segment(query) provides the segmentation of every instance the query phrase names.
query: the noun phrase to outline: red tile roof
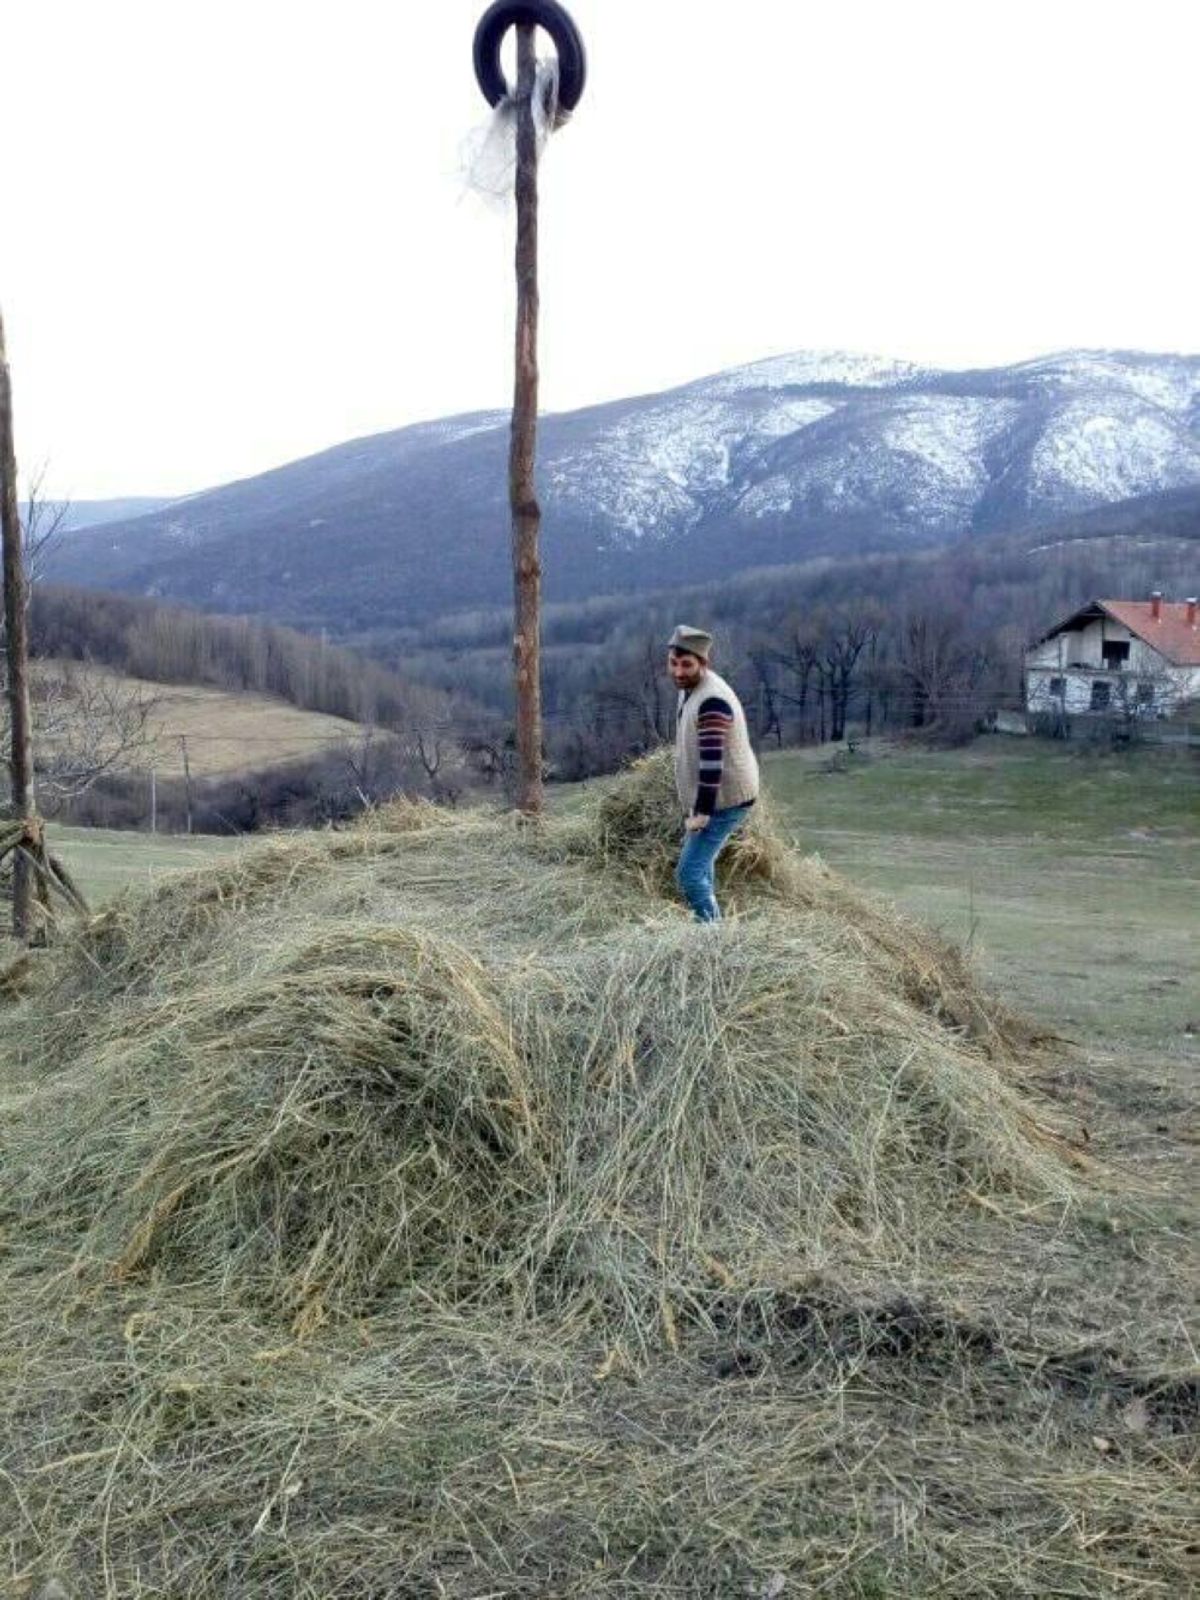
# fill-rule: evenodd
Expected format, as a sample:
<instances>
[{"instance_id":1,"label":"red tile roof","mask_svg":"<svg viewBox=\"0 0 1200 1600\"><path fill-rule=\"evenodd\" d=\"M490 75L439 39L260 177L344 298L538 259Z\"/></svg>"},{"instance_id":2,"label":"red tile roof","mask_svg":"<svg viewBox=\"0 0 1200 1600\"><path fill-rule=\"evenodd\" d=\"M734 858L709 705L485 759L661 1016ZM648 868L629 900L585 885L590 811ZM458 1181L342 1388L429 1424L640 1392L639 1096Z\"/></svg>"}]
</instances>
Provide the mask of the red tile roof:
<instances>
[{"instance_id":1,"label":"red tile roof","mask_svg":"<svg viewBox=\"0 0 1200 1600\"><path fill-rule=\"evenodd\" d=\"M1175 665L1200 665L1200 625L1187 623L1187 603L1162 601L1160 619L1154 620L1151 601L1099 600L1098 604L1112 617L1140 638L1153 646L1168 661Z\"/></svg>"}]
</instances>

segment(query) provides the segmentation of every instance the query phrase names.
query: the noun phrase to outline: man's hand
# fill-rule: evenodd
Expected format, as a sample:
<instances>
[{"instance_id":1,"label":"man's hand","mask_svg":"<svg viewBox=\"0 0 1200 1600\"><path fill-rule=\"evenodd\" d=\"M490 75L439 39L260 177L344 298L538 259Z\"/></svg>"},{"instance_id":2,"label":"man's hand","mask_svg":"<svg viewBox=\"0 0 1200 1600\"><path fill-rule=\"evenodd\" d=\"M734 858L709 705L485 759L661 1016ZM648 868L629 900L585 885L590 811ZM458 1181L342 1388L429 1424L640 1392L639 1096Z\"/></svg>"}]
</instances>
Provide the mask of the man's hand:
<instances>
[{"instance_id":1,"label":"man's hand","mask_svg":"<svg viewBox=\"0 0 1200 1600\"><path fill-rule=\"evenodd\" d=\"M705 814L693 813L686 819L685 826L687 832L692 833L703 831L707 826L710 820L709 816Z\"/></svg>"}]
</instances>

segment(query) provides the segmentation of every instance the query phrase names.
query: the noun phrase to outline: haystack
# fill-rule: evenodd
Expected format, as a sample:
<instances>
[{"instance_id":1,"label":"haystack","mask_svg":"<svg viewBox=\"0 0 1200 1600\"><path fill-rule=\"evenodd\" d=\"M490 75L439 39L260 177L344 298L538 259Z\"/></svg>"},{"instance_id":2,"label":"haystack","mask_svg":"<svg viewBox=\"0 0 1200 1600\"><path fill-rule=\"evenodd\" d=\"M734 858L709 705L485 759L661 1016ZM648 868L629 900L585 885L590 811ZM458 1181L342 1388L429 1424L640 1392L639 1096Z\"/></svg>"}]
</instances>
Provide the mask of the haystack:
<instances>
[{"instance_id":1,"label":"haystack","mask_svg":"<svg viewBox=\"0 0 1200 1600\"><path fill-rule=\"evenodd\" d=\"M769 792L758 800L747 825L733 836L716 864L723 900L742 910L763 902L820 914L823 921L834 921L872 957L882 983L941 1020L968 1031L977 1041L1009 1051L1029 1042L1028 1030L982 989L958 949L930 929L898 914L894 905L854 887L814 856L804 856L790 845L776 820ZM635 764L578 826L574 841L582 856L603 867L638 873L648 890L669 896L679 847L677 806L670 753L661 750Z\"/></svg>"},{"instance_id":2,"label":"haystack","mask_svg":"<svg viewBox=\"0 0 1200 1600\"><path fill-rule=\"evenodd\" d=\"M1078 1207L1071 1153L1021 1093L1016 1029L946 946L787 847L763 812L725 865L737 914L718 929L695 928L668 892L674 833L661 764L650 762L582 816L532 832L504 819L397 807L350 831L278 839L119 903L43 967L37 993L9 1007L0 1203L3 1237L1 1522L14 1584L126 1595L747 1594L801 1581L847 1596L865 1569L907 1583L961 1571L958 1595L1049 1592L986 1586L979 1555L996 1536L981 1507L1018 1466L988 1457L975 1537L945 1517L896 1545L892 1491L903 1450L874 1434L864 1407L886 1357L904 1373L889 1407L980 1362L995 1368L1011 1406L1043 1351L1010 1352L988 1276L1007 1248ZM1038 1583L1077 1555L1055 1545L1046 1501L1046 1541L1027 1568ZM945 1395L935 1449L951 1459L967 1424Z\"/></svg>"}]
</instances>

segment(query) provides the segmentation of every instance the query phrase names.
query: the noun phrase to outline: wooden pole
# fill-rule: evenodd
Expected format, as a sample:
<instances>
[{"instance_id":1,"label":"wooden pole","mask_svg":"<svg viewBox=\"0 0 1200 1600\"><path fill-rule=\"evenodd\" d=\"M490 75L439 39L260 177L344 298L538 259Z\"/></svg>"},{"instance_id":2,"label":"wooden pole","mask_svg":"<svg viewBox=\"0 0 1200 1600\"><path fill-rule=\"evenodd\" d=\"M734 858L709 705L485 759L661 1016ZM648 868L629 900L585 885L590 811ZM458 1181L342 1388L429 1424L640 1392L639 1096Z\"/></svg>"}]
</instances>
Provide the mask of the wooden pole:
<instances>
[{"instance_id":1,"label":"wooden pole","mask_svg":"<svg viewBox=\"0 0 1200 1600\"><path fill-rule=\"evenodd\" d=\"M515 261L517 296L514 396L510 444L509 476L514 580L514 660L519 810L538 817L543 809L540 655L540 514L534 475L538 397L537 337L539 304L537 242L538 212L538 152L533 107L536 74L535 27L521 23L517 28L516 159L515 187L517 230Z\"/></svg>"},{"instance_id":2,"label":"wooden pole","mask_svg":"<svg viewBox=\"0 0 1200 1600\"><path fill-rule=\"evenodd\" d=\"M10 761L12 810L15 819L35 825L35 804L32 750L32 724L28 672L28 585L18 507L11 381L6 353L3 319L0 313L0 529L2 533L4 604L11 744ZM18 849L13 856L13 935L20 942L29 942L33 925L34 871L28 854Z\"/></svg>"},{"instance_id":3,"label":"wooden pole","mask_svg":"<svg viewBox=\"0 0 1200 1600\"><path fill-rule=\"evenodd\" d=\"M187 735L179 735L180 741L185 783L186 829L186 833L191 836L193 829L192 789Z\"/></svg>"}]
</instances>

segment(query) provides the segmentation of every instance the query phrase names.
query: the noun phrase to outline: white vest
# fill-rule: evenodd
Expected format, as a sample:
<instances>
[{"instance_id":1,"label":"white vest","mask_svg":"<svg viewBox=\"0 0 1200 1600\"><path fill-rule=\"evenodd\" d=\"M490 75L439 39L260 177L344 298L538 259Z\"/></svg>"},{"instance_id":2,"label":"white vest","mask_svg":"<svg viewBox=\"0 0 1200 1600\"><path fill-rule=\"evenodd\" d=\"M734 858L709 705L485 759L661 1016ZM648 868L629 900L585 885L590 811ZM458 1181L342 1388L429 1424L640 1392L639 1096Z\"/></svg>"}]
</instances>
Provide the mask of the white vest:
<instances>
[{"instance_id":1,"label":"white vest","mask_svg":"<svg viewBox=\"0 0 1200 1600\"><path fill-rule=\"evenodd\" d=\"M707 669L693 691L679 693L675 747L675 772L677 792L684 811L690 813L695 802L699 778L699 744L697 722L700 705L711 696L721 697L733 708L733 724L726 739L721 782L717 796L717 809L722 810L755 800L759 792L759 767L750 743L747 724L741 704L730 685L711 669Z\"/></svg>"}]
</instances>

